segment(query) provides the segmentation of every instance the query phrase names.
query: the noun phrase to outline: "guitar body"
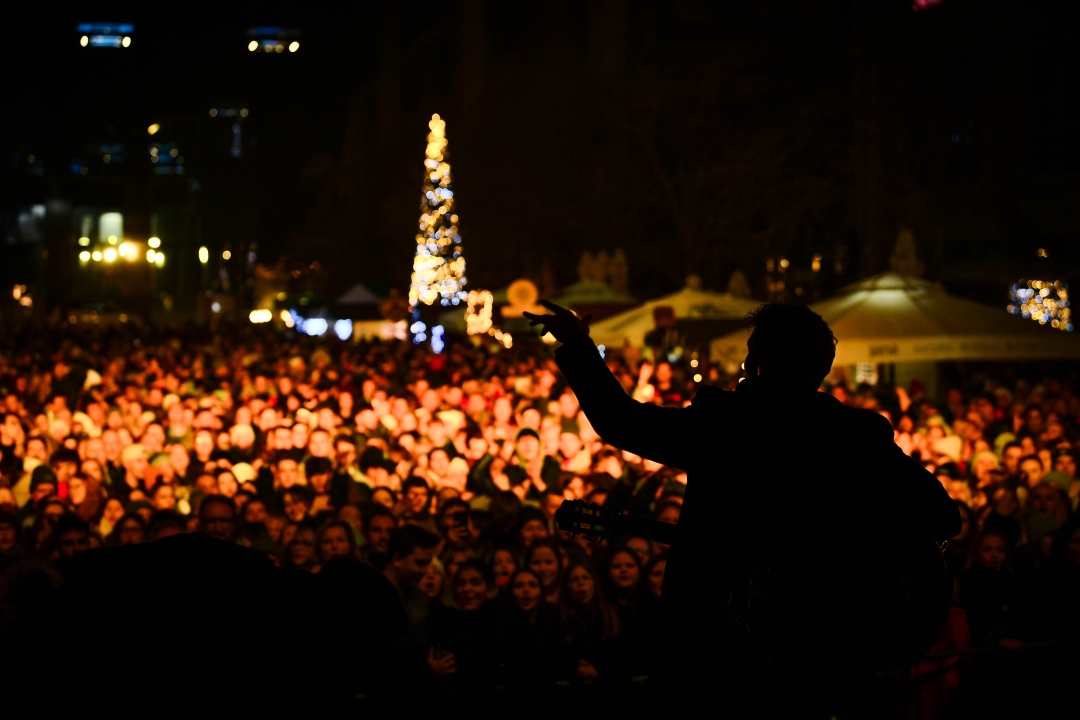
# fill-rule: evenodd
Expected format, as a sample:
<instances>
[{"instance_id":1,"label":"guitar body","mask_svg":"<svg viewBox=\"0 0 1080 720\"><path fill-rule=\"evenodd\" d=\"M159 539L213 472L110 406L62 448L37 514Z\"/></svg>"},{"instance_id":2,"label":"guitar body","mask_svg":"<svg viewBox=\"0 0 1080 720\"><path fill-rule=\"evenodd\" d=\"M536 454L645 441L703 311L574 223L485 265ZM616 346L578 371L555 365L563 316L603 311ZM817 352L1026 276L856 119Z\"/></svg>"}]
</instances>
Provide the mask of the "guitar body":
<instances>
[{"instance_id":1,"label":"guitar body","mask_svg":"<svg viewBox=\"0 0 1080 720\"><path fill-rule=\"evenodd\" d=\"M922 658L936 642L947 619L952 597L952 584L941 546L928 536L912 536L889 553L889 565L882 568L886 577L894 581L900 594L901 610L907 607L907 623L900 622L895 643L888 642L888 632L877 655L877 668L883 670L903 668ZM898 612L897 618L905 617Z\"/></svg>"}]
</instances>

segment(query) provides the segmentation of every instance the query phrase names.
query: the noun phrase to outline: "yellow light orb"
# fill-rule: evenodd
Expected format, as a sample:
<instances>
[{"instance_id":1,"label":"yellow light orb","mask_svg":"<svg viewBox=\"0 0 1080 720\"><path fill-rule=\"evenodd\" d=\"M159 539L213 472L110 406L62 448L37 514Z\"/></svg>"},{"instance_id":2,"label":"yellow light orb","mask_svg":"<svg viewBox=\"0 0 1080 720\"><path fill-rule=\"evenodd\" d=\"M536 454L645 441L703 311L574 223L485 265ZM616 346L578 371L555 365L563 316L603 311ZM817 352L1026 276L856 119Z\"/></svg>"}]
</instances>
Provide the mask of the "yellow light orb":
<instances>
[{"instance_id":1,"label":"yellow light orb","mask_svg":"<svg viewBox=\"0 0 1080 720\"><path fill-rule=\"evenodd\" d=\"M148 239L148 247L156 249L161 246L161 240L157 237L152 237Z\"/></svg>"},{"instance_id":2,"label":"yellow light orb","mask_svg":"<svg viewBox=\"0 0 1080 720\"><path fill-rule=\"evenodd\" d=\"M106 249L103 255L104 261L108 263L114 262L117 258L118 254L115 248L110 247Z\"/></svg>"}]
</instances>

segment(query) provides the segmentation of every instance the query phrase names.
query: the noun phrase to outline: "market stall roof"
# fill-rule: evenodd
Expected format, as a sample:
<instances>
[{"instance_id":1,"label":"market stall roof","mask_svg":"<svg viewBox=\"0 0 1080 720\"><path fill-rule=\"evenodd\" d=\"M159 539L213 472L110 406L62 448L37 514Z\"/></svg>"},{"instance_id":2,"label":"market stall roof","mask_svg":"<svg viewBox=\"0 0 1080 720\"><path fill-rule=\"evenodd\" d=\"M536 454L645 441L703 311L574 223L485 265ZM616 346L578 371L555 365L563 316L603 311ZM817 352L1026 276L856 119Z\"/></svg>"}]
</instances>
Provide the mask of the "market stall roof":
<instances>
[{"instance_id":1,"label":"market stall roof","mask_svg":"<svg viewBox=\"0 0 1080 720\"><path fill-rule=\"evenodd\" d=\"M357 283L338 298L337 303L343 305L377 304L378 300L377 296L369 289L361 283Z\"/></svg>"},{"instance_id":2,"label":"market stall roof","mask_svg":"<svg viewBox=\"0 0 1080 720\"><path fill-rule=\"evenodd\" d=\"M1080 337L1009 314L1004 308L996 308L946 294L928 281L890 272L871 277L842 289L837 296L810 306L828 322L838 340L835 365L848 365L863 362L883 363L970 360L1080 359ZM715 339L710 346L710 359L723 365L728 372L736 372L746 355L749 330L743 330Z\"/></svg>"},{"instance_id":3,"label":"market stall roof","mask_svg":"<svg viewBox=\"0 0 1080 720\"><path fill-rule=\"evenodd\" d=\"M722 320L741 321L747 313L759 306L759 302L749 299L736 297L730 294L711 292L692 287L686 287L676 293L653 300L593 324L589 333L596 343L612 347L621 347L625 345L640 346L644 344L646 334L655 328L653 308L665 306L671 307L677 320Z\"/></svg>"},{"instance_id":4,"label":"market stall roof","mask_svg":"<svg viewBox=\"0 0 1080 720\"><path fill-rule=\"evenodd\" d=\"M605 304L609 303L616 304L633 302L633 298L620 294L606 283L593 280L582 280L565 288L560 296L554 299L554 303L568 307L583 304Z\"/></svg>"}]
</instances>

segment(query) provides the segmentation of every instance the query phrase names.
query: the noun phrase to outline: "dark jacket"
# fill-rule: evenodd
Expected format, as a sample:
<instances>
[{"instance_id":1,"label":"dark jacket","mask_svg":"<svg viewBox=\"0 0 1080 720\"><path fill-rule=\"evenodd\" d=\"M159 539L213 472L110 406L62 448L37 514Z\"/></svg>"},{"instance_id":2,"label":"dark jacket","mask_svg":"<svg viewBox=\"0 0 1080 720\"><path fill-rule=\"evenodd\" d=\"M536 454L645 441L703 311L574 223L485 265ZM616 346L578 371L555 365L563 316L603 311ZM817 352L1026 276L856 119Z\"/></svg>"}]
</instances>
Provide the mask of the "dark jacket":
<instances>
[{"instance_id":1,"label":"dark jacket","mask_svg":"<svg viewBox=\"0 0 1080 720\"><path fill-rule=\"evenodd\" d=\"M703 385L687 408L667 408L637 402L628 396L605 365L591 340L582 339L560 346L555 357L593 427L606 442L646 458L687 471L689 479L675 542L667 565L663 595L673 637L701 638L701 626L717 628L725 622L723 607L751 571L765 570L776 587L799 589L800 629L810 634L816 621L819 639L830 631L819 612L857 601L844 595L869 584L861 574L873 569L879 545L900 533L915 532L943 541L960 532L959 512L936 478L904 454L894 442L891 424L877 413L847 407L828 394L815 392L762 396L743 384L737 393Z\"/></svg>"}]
</instances>

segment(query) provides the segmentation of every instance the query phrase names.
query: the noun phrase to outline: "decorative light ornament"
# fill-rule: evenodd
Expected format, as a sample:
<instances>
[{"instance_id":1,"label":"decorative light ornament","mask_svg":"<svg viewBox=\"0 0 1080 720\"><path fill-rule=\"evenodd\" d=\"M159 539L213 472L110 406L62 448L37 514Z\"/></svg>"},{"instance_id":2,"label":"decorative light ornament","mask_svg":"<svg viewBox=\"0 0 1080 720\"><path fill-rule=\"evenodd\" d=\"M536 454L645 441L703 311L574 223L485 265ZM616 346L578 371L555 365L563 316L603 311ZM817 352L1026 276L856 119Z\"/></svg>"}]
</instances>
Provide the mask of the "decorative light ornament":
<instances>
[{"instance_id":1,"label":"decorative light ornament","mask_svg":"<svg viewBox=\"0 0 1080 720\"><path fill-rule=\"evenodd\" d=\"M486 334L492 326L492 308L493 296L491 292L486 290L470 291L467 297L466 326L468 335Z\"/></svg>"},{"instance_id":2,"label":"decorative light ornament","mask_svg":"<svg viewBox=\"0 0 1080 720\"><path fill-rule=\"evenodd\" d=\"M451 167L447 159L447 141L445 133L445 121L435 113L430 121L425 163L425 173L422 191L419 230L415 238L417 242L409 298L410 307L415 307L421 304L430 305L438 300L442 306L457 305L467 300L465 266L458 224L458 215L453 211L455 200L452 188Z\"/></svg>"},{"instance_id":3,"label":"decorative light ornament","mask_svg":"<svg viewBox=\"0 0 1080 720\"><path fill-rule=\"evenodd\" d=\"M1061 281L1022 280L1010 286L1010 302L1006 309L1011 313L1057 329L1069 332L1074 330L1068 284Z\"/></svg>"}]
</instances>

